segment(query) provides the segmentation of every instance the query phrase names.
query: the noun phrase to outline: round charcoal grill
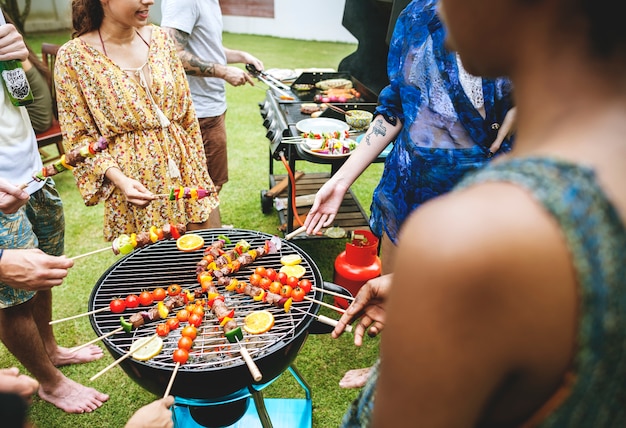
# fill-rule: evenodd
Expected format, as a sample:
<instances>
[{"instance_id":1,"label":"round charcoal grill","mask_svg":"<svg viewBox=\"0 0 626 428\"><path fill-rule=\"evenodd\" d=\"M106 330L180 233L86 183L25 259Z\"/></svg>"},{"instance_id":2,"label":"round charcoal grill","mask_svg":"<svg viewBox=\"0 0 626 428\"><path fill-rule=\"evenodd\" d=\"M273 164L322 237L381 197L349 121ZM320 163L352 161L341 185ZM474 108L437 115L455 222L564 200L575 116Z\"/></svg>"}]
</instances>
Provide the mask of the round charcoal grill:
<instances>
[{"instance_id":1,"label":"round charcoal grill","mask_svg":"<svg viewBox=\"0 0 626 428\"><path fill-rule=\"evenodd\" d=\"M196 278L196 263L201 260L204 251L184 252L179 251L174 240L165 240L139 249L119 260L103 274L92 291L89 302L89 311L107 307L113 298L125 296L177 283L184 289L197 289L199 285ZM235 344L230 344L224 337L222 329L211 311L207 310L188 362L180 367L171 390L171 395L193 399L219 399L246 389L255 383ZM264 377L261 382L265 384L276 378L291 365L308 335L308 328L319 308L318 304L310 301L294 302L290 312L263 302L253 300L250 296L227 291L218 286L228 306L235 309L235 319L241 327L245 316L254 310L270 310L275 318L275 326L266 333L253 336L244 331L243 343ZM128 358L120 363L121 368L142 387L157 395L164 394L175 365L172 356L180 336L181 327L164 338L164 345L160 354L148 361L143 362ZM324 286L318 269L309 256L296 246L281 239L281 248L276 254L268 254L230 276L247 282L257 265L280 270L280 258L287 254L299 254L306 271L304 278L309 279L318 290L308 294L316 300L321 300L322 294L319 290ZM122 331L103 339L103 343L115 359L126 354L135 340L155 334L155 327L161 320L145 324L129 333ZM205 247L222 235L228 236L232 243L226 245L224 249L231 249L238 240L246 240L254 249L262 245L273 236L260 232L237 229L211 229L193 232L205 238ZM90 315L91 324L97 335L102 336L120 327L120 315L128 319L130 315L147 308L126 309L123 314L112 314L109 310ZM168 315L172 317L180 308L176 308Z\"/></svg>"}]
</instances>

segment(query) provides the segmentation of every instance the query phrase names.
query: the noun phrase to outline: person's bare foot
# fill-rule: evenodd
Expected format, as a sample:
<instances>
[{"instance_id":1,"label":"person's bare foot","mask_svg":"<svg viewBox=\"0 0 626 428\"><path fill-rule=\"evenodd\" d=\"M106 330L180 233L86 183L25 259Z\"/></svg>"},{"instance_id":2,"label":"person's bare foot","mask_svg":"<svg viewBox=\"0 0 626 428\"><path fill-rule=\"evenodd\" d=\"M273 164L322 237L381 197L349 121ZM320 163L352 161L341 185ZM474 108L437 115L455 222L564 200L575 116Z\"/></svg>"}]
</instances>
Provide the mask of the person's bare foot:
<instances>
[{"instance_id":1,"label":"person's bare foot","mask_svg":"<svg viewBox=\"0 0 626 428\"><path fill-rule=\"evenodd\" d=\"M108 400L109 396L94 389L86 387L70 379L63 376L61 381L52 388L45 388L41 386L38 393L41 399L54 405L64 411L70 413L88 413L93 411L100 407Z\"/></svg>"},{"instance_id":2,"label":"person's bare foot","mask_svg":"<svg viewBox=\"0 0 626 428\"><path fill-rule=\"evenodd\" d=\"M103 357L104 354L102 349L95 345L91 345L74 352L74 348L69 348L59 347L56 354L50 356L52 363L57 367L73 364L85 363L97 360Z\"/></svg>"},{"instance_id":3,"label":"person's bare foot","mask_svg":"<svg viewBox=\"0 0 626 428\"><path fill-rule=\"evenodd\" d=\"M347 371L339 383L339 386L346 389L357 388L363 387L366 383L372 368L364 368L351 370Z\"/></svg>"}]
</instances>

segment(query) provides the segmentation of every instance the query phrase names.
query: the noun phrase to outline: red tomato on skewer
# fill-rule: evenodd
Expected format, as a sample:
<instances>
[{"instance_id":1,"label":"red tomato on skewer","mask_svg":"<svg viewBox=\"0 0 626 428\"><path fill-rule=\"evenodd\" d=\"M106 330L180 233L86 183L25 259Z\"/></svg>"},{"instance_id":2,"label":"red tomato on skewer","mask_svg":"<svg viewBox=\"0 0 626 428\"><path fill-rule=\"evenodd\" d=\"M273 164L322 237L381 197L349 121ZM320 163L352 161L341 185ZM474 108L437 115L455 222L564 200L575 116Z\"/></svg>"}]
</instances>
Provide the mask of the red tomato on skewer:
<instances>
[{"instance_id":1,"label":"red tomato on skewer","mask_svg":"<svg viewBox=\"0 0 626 428\"><path fill-rule=\"evenodd\" d=\"M173 358L174 362L182 364L184 364L188 361L189 355L188 351L184 349L178 348L173 354Z\"/></svg>"},{"instance_id":2,"label":"red tomato on skewer","mask_svg":"<svg viewBox=\"0 0 626 428\"><path fill-rule=\"evenodd\" d=\"M126 307L129 308L135 308L139 306L140 302L139 303L139 298L138 296L134 294L129 294L125 299Z\"/></svg>"},{"instance_id":3,"label":"red tomato on skewer","mask_svg":"<svg viewBox=\"0 0 626 428\"><path fill-rule=\"evenodd\" d=\"M157 301L163 301L167 295L167 293L165 289L159 287L154 290L153 289L152 295L154 300Z\"/></svg>"},{"instance_id":4,"label":"red tomato on skewer","mask_svg":"<svg viewBox=\"0 0 626 428\"><path fill-rule=\"evenodd\" d=\"M310 280L306 279L301 279L298 284L298 286L304 290L307 294L311 291L312 287L312 283Z\"/></svg>"},{"instance_id":5,"label":"red tomato on skewer","mask_svg":"<svg viewBox=\"0 0 626 428\"><path fill-rule=\"evenodd\" d=\"M149 291L145 290L140 293L139 297L139 301L142 306L151 306L154 301L154 299L152 295Z\"/></svg>"},{"instance_id":6,"label":"red tomato on skewer","mask_svg":"<svg viewBox=\"0 0 626 428\"><path fill-rule=\"evenodd\" d=\"M126 305L125 300L124 300L120 298L116 298L111 301L109 305L111 312L116 313L122 313L126 309Z\"/></svg>"}]
</instances>

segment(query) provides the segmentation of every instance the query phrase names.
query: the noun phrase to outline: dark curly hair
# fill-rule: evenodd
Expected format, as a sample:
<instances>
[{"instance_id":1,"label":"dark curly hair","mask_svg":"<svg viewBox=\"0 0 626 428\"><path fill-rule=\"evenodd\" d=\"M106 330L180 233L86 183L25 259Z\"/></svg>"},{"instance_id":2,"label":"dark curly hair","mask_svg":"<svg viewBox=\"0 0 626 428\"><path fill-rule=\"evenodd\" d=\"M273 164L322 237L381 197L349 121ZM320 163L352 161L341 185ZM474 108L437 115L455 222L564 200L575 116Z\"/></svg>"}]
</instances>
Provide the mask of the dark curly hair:
<instances>
[{"instance_id":1,"label":"dark curly hair","mask_svg":"<svg viewBox=\"0 0 626 428\"><path fill-rule=\"evenodd\" d=\"M104 11L100 0L72 0L72 24L73 26L72 37L77 37L89 32L96 30L101 26L104 15Z\"/></svg>"}]
</instances>

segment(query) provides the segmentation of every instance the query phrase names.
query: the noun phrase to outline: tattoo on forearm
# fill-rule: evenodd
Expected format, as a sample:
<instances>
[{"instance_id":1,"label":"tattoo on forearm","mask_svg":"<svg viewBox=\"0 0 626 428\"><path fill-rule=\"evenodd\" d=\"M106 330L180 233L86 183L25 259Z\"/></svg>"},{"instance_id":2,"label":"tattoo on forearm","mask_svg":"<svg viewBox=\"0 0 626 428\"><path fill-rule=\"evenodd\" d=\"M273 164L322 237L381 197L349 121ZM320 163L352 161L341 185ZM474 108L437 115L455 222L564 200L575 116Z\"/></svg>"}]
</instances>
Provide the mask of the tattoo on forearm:
<instances>
[{"instance_id":1,"label":"tattoo on forearm","mask_svg":"<svg viewBox=\"0 0 626 428\"><path fill-rule=\"evenodd\" d=\"M215 74L215 64L205 62L186 50L190 35L180 30L169 28L168 32L173 39L176 46L179 52L181 60L185 69L186 74L191 75L197 75L213 77Z\"/></svg>"},{"instance_id":2,"label":"tattoo on forearm","mask_svg":"<svg viewBox=\"0 0 626 428\"><path fill-rule=\"evenodd\" d=\"M367 135L366 140L367 145L371 145L370 137L373 135L379 135L384 137L386 134L386 128L382 119L378 118L374 123L374 125L372 128L372 132Z\"/></svg>"}]
</instances>

